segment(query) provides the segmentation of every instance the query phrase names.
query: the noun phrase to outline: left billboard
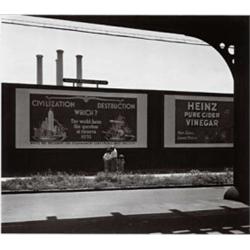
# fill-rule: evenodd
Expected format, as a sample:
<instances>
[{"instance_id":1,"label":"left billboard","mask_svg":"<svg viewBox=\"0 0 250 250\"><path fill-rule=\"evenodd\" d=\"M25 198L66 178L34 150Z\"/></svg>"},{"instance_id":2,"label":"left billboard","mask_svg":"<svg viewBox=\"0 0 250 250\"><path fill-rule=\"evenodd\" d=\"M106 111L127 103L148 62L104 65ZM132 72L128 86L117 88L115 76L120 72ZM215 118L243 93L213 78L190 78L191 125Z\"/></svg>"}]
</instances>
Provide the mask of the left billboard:
<instances>
[{"instance_id":1,"label":"left billboard","mask_svg":"<svg viewBox=\"0 0 250 250\"><path fill-rule=\"evenodd\" d=\"M111 144L115 144L120 147L147 147L147 94L101 92L83 91L50 90L40 89L30 89L16 88L16 148L103 148Z\"/></svg>"}]
</instances>

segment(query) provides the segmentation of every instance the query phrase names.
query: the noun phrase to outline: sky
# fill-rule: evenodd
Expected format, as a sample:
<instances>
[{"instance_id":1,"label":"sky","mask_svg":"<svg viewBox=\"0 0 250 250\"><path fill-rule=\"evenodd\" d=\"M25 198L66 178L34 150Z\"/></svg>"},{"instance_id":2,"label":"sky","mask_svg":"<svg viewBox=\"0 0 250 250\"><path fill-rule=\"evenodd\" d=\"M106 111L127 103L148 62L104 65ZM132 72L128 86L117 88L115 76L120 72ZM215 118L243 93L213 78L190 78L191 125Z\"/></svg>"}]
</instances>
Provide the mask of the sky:
<instances>
[{"instance_id":1,"label":"sky","mask_svg":"<svg viewBox=\"0 0 250 250\"><path fill-rule=\"evenodd\" d=\"M132 29L90 24L23 16L19 15L2 16L0 40L1 58L1 82L27 83L36 84L36 54L43 54L43 83L50 85L56 85L56 67L55 62L57 49L64 49L64 77L76 78L76 54L83 54L83 78L88 79L105 80L109 82L108 88L145 89L188 91L223 93L233 93L233 81L231 73L224 60L215 49L198 39L181 35ZM182 41L178 43L172 41Z\"/></svg>"}]
</instances>

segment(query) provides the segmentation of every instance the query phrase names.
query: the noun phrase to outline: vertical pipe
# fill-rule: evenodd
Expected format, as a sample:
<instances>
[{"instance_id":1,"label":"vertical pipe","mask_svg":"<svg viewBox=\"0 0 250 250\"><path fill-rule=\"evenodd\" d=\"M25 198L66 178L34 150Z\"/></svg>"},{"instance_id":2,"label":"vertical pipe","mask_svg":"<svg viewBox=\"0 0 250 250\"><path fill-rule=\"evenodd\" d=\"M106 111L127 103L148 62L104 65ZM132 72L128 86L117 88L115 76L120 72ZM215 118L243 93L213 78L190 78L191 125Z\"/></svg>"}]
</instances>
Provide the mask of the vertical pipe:
<instances>
[{"instance_id":1,"label":"vertical pipe","mask_svg":"<svg viewBox=\"0 0 250 250\"><path fill-rule=\"evenodd\" d=\"M57 84L58 86L62 86L63 84L63 50L57 50L57 64L56 62L57 68Z\"/></svg>"},{"instance_id":2,"label":"vertical pipe","mask_svg":"<svg viewBox=\"0 0 250 250\"><path fill-rule=\"evenodd\" d=\"M36 55L37 61L37 83L38 85L42 85L43 83L43 55Z\"/></svg>"},{"instance_id":3,"label":"vertical pipe","mask_svg":"<svg viewBox=\"0 0 250 250\"><path fill-rule=\"evenodd\" d=\"M82 79L82 55L76 55L76 78L78 79ZM82 84L81 83L77 83L77 85L79 88Z\"/></svg>"},{"instance_id":4,"label":"vertical pipe","mask_svg":"<svg viewBox=\"0 0 250 250\"><path fill-rule=\"evenodd\" d=\"M58 68L58 60L57 59L55 60L56 64L56 84L57 86L59 81Z\"/></svg>"}]
</instances>

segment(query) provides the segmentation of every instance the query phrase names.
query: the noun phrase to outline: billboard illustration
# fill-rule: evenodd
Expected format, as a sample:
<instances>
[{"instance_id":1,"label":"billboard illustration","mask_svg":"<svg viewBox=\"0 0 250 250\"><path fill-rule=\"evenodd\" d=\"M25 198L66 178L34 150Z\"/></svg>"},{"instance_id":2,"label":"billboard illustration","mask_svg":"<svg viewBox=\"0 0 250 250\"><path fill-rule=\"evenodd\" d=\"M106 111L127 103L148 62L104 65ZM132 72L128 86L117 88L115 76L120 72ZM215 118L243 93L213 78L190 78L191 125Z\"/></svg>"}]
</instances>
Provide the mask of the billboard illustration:
<instances>
[{"instance_id":1,"label":"billboard illustration","mask_svg":"<svg viewBox=\"0 0 250 250\"><path fill-rule=\"evenodd\" d=\"M135 98L91 96L78 96L60 95L38 94L30 94L30 143L35 144L39 143L54 144L58 143L62 144L79 143L77 144L92 142L98 143L105 142L135 142L137 139L137 99Z\"/></svg>"},{"instance_id":2,"label":"billboard illustration","mask_svg":"<svg viewBox=\"0 0 250 250\"><path fill-rule=\"evenodd\" d=\"M175 143L233 143L233 102L228 101L204 100L183 100L175 99Z\"/></svg>"}]
</instances>

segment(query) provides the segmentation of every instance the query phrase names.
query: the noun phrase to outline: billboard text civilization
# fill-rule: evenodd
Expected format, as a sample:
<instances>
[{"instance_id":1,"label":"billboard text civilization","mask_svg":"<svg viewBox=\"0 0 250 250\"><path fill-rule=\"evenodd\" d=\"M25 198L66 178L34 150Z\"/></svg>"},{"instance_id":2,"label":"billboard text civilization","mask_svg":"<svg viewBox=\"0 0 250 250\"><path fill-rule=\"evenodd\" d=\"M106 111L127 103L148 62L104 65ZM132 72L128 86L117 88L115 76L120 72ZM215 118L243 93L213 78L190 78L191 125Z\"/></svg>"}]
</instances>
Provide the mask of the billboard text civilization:
<instances>
[{"instance_id":1,"label":"billboard text civilization","mask_svg":"<svg viewBox=\"0 0 250 250\"><path fill-rule=\"evenodd\" d=\"M41 144L45 143L54 144L70 144L93 143L118 142L136 142L137 138L137 98L110 97L92 96L77 96L59 95L37 94L30 94L30 143L35 144Z\"/></svg>"}]
</instances>

